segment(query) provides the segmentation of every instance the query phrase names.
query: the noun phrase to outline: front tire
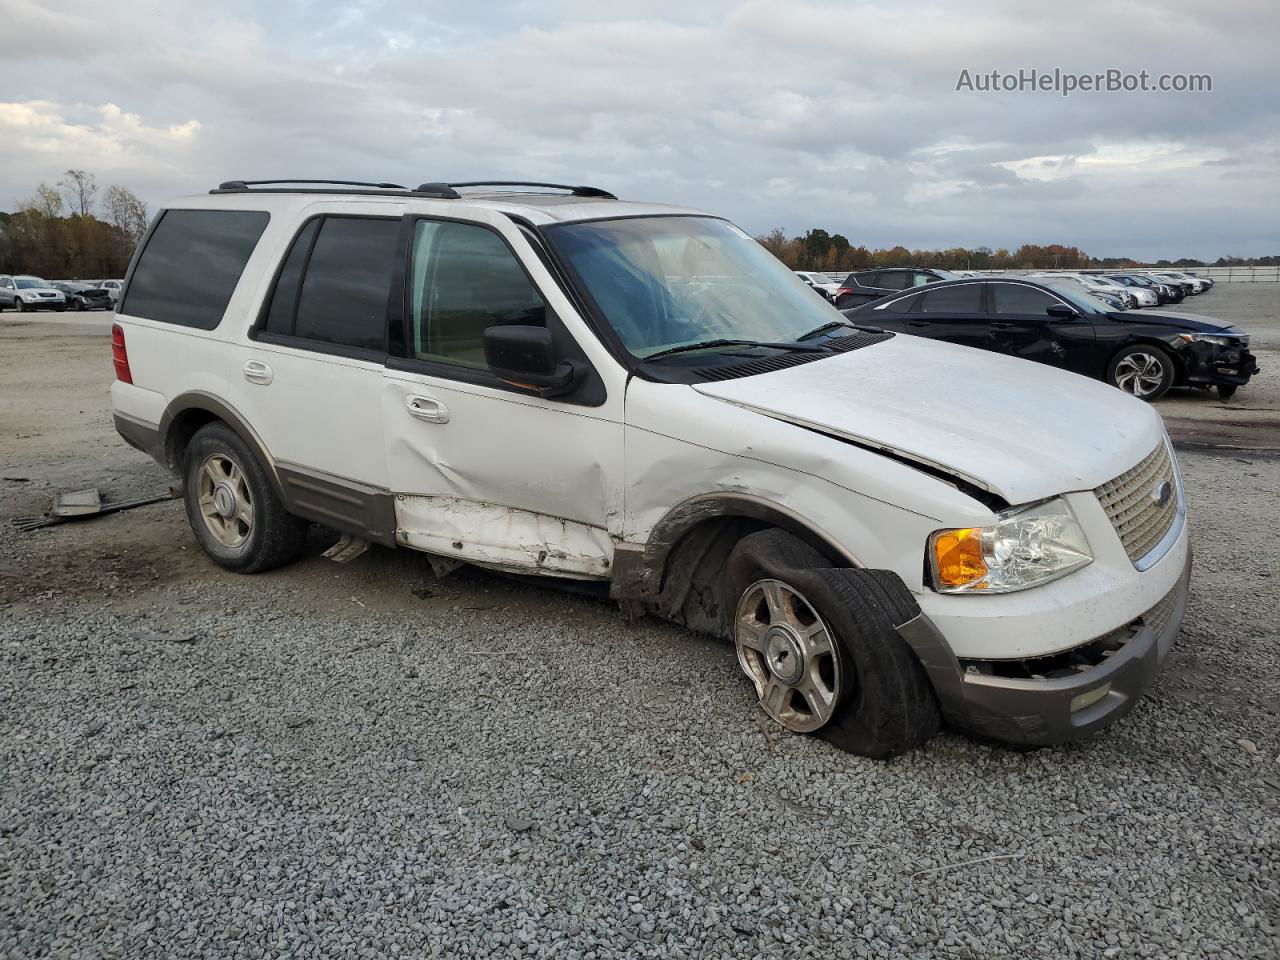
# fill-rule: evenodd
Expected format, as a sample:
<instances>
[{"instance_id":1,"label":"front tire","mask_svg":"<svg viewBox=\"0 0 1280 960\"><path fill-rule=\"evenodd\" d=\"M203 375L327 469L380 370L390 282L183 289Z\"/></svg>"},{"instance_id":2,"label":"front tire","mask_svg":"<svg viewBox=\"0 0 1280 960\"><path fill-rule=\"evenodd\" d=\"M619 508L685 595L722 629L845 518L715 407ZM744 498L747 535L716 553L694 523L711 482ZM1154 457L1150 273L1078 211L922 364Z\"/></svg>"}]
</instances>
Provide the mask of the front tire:
<instances>
[{"instance_id":1,"label":"front tire","mask_svg":"<svg viewBox=\"0 0 1280 960\"><path fill-rule=\"evenodd\" d=\"M1138 344L1121 349L1108 364L1107 381L1127 393L1145 401L1152 402L1164 396L1173 384L1175 372L1173 357L1161 347L1148 344Z\"/></svg>"},{"instance_id":2,"label":"front tire","mask_svg":"<svg viewBox=\"0 0 1280 960\"><path fill-rule=\"evenodd\" d=\"M1238 385L1232 384L1224 384L1216 386L1217 392L1220 399L1227 400L1234 396L1238 389Z\"/></svg>"},{"instance_id":3,"label":"front tire","mask_svg":"<svg viewBox=\"0 0 1280 960\"><path fill-rule=\"evenodd\" d=\"M190 441L184 457L184 502L188 520L198 543L216 564L226 569L247 574L271 570L298 558L305 546L307 522L288 513L264 467L243 440L223 422L203 426Z\"/></svg>"},{"instance_id":4,"label":"front tire","mask_svg":"<svg viewBox=\"0 0 1280 960\"><path fill-rule=\"evenodd\" d=\"M26 306L24 301L20 298L15 300L15 308L16 312L21 313L26 312Z\"/></svg>"},{"instance_id":5,"label":"front tire","mask_svg":"<svg viewBox=\"0 0 1280 960\"><path fill-rule=\"evenodd\" d=\"M726 562L727 582L734 593L732 633L742 668L752 682L763 711L787 730L818 734L843 750L885 760L926 742L941 728L938 704L923 669L895 628L920 612L900 579L890 572L832 567L827 559L795 537L778 529L746 535L735 547Z\"/></svg>"}]
</instances>

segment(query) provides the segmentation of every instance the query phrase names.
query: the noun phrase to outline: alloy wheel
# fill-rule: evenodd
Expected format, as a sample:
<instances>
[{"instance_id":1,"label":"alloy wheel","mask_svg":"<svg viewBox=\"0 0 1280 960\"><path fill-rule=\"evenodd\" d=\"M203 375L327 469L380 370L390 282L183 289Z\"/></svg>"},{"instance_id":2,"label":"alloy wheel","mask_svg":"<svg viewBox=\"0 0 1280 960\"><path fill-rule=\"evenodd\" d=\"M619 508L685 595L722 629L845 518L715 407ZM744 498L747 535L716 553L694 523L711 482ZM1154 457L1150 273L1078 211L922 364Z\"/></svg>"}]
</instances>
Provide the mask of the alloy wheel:
<instances>
[{"instance_id":1,"label":"alloy wheel","mask_svg":"<svg viewBox=\"0 0 1280 960\"><path fill-rule=\"evenodd\" d=\"M1116 365L1114 377L1116 387L1139 398L1145 398L1157 392L1163 383L1165 371L1164 365L1160 358L1152 354L1144 352L1134 352L1123 357Z\"/></svg>"},{"instance_id":2,"label":"alloy wheel","mask_svg":"<svg viewBox=\"0 0 1280 960\"><path fill-rule=\"evenodd\" d=\"M219 543L232 548L241 546L252 532L253 516L252 499L243 470L228 457L222 454L214 454L204 461L198 474L198 503L206 527Z\"/></svg>"},{"instance_id":3,"label":"alloy wheel","mask_svg":"<svg viewBox=\"0 0 1280 960\"><path fill-rule=\"evenodd\" d=\"M768 579L752 583L742 594L735 616L735 642L740 665L752 681L764 711L785 728L802 733L814 732L829 722L835 711L841 690L842 656L835 639L815 608L798 592L780 580Z\"/></svg>"}]
</instances>

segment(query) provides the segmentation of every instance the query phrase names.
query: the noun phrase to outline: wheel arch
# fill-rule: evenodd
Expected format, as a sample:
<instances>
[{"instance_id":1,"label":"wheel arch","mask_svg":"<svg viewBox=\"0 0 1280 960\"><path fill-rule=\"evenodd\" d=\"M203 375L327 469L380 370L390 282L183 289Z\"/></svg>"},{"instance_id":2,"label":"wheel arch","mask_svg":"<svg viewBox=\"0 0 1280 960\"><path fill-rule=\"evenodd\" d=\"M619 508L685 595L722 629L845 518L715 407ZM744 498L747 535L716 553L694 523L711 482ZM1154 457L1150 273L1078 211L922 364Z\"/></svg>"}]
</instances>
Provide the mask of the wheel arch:
<instances>
[{"instance_id":1,"label":"wheel arch","mask_svg":"<svg viewBox=\"0 0 1280 960\"><path fill-rule=\"evenodd\" d=\"M1185 382L1187 375L1187 368L1180 351L1159 335L1152 333L1138 335L1118 345L1107 355L1104 366L1104 376L1109 382L1111 368L1118 355L1124 350L1135 347L1155 347L1160 349L1171 357L1174 369L1173 385L1178 385Z\"/></svg>"},{"instance_id":2,"label":"wheel arch","mask_svg":"<svg viewBox=\"0 0 1280 960\"><path fill-rule=\"evenodd\" d=\"M164 462L174 473L181 473L183 456L192 438L201 427L213 422L222 422L235 432L255 454L280 495L284 495L284 489L274 461L262 440L238 411L220 398L202 391L192 391L175 397L166 408L159 426Z\"/></svg>"},{"instance_id":3,"label":"wheel arch","mask_svg":"<svg viewBox=\"0 0 1280 960\"><path fill-rule=\"evenodd\" d=\"M819 525L788 507L755 495L740 493L721 492L694 496L675 505L656 523L643 544L619 544L616 548L611 594L618 599L654 599L663 591L672 559L687 542L698 533L737 522L752 531L772 526L787 531L811 546L838 567L863 567L862 563Z\"/></svg>"}]
</instances>

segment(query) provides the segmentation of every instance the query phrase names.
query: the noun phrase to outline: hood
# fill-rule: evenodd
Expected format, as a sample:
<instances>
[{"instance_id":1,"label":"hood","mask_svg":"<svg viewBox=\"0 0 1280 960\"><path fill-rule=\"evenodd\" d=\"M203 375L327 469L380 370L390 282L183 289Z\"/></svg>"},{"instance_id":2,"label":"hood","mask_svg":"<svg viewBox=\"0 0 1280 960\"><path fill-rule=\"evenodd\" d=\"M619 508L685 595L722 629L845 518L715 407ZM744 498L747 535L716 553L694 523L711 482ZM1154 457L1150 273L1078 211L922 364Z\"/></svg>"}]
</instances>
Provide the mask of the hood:
<instances>
[{"instance_id":1,"label":"hood","mask_svg":"<svg viewBox=\"0 0 1280 960\"><path fill-rule=\"evenodd\" d=\"M752 377L697 385L696 391L767 416L868 447L877 448L964 479L1017 505L1069 492L1092 489L1132 467L1153 450L1163 437L1163 424L1156 410L1106 384L1030 361L899 334L889 340L851 352Z\"/></svg>"},{"instance_id":2,"label":"hood","mask_svg":"<svg viewBox=\"0 0 1280 960\"><path fill-rule=\"evenodd\" d=\"M1144 310L1139 317L1127 317L1123 319L1132 319L1136 322L1146 322L1165 323L1181 331L1190 332L1216 333L1229 331L1241 332L1233 323L1206 316L1178 311L1161 310L1155 311Z\"/></svg>"}]
</instances>

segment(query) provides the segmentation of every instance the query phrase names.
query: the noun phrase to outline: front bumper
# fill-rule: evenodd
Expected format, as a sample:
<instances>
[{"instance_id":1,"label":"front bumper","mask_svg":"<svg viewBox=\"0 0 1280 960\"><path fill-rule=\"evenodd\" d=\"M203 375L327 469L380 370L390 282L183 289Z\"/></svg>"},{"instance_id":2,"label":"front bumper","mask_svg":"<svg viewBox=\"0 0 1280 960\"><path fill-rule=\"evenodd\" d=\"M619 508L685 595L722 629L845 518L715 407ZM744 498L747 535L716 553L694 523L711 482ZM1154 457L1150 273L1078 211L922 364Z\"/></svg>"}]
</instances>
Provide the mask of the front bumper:
<instances>
[{"instance_id":1,"label":"front bumper","mask_svg":"<svg viewBox=\"0 0 1280 960\"><path fill-rule=\"evenodd\" d=\"M1246 349L1228 349L1214 345L1192 344L1183 354L1187 382L1194 384L1218 385L1222 384L1244 386L1260 370L1255 356Z\"/></svg>"},{"instance_id":2,"label":"front bumper","mask_svg":"<svg viewBox=\"0 0 1280 960\"><path fill-rule=\"evenodd\" d=\"M1094 733L1128 713L1151 684L1179 632L1188 598L1191 560L1189 551L1181 575L1170 592L1146 613L1108 635L1080 648L1078 663L1068 668L1057 666L1073 657L1044 658L1054 663L1053 676L1012 677L983 672L978 663L958 660L937 628L924 613L898 628L926 669L947 722L960 729L1012 743L1051 746Z\"/></svg>"}]
</instances>

